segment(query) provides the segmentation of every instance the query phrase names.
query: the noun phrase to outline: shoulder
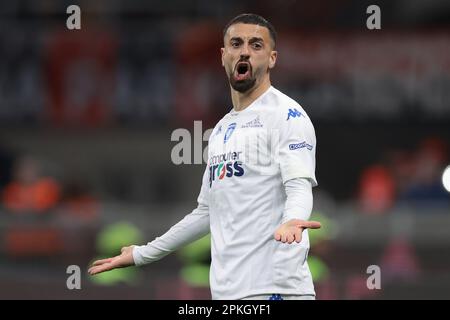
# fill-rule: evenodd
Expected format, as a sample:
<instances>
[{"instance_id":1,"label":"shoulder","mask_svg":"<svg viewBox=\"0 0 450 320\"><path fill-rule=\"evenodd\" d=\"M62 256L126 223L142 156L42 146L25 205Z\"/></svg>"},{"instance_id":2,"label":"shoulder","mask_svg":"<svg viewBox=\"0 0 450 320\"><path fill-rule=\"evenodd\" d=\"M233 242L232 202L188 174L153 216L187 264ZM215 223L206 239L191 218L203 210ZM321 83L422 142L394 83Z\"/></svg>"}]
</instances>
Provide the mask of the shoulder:
<instances>
[{"instance_id":1,"label":"shoulder","mask_svg":"<svg viewBox=\"0 0 450 320\"><path fill-rule=\"evenodd\" d=\"M215 124L214 128L214 132L215 131L221 127L224 124L230 121L233 117L232 113L232 109L231 109Z\"/></svg>"},{"instance_id":2,"label":"shoulder","mask_svg":"<svg viewBox=\"0 0 450 320\"><path fill-rule=\"evenodd\" d=\"M282 127L300 125L305 126L310 129L314 131L314 128L311 120L307 113L300 103L295 100L277 89L272 87L270 93L268 97L271 101L274 108L275 116L277 123L280 128Z\"/></svg>"}]
</instances>

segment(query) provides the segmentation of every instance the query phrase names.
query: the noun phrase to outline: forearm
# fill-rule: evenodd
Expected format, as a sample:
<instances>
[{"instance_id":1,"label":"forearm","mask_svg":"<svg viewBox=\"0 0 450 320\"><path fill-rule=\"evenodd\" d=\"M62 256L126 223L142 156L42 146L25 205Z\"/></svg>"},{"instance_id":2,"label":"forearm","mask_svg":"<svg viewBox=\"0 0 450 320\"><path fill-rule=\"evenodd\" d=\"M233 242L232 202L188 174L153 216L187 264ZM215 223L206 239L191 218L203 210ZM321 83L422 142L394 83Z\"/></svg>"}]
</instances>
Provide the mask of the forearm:
<instances>
[{"instance_id":1,"label":"forearm","mask_svg":"<svg viewBox=\"0 0 450 320\"><path fill-rule=\"evenodd\" d=\"M146 245L140 246L135 246L133 250L133 255L134 263L138 266L150 263L159 260L174 251L183 246L203 237L210 232L209 215L208 206L200 204L197 208L187 215L179 222L172 227L163 235L150 242Z\"/></svg>"},{"instance_id":2,"label":"forearm","mask_svg":"<svg viewBox=\"0 0 450 320\"><path fill-rule=\"evenodd\" d=\"M296 178L286 181L284 185L287 197L284 209L282 223L284 223L292 219L297 219L306 221L309 220L313 206L313 202L312 187L310 180L305 178Z\"/></svg>"}]
</instances>

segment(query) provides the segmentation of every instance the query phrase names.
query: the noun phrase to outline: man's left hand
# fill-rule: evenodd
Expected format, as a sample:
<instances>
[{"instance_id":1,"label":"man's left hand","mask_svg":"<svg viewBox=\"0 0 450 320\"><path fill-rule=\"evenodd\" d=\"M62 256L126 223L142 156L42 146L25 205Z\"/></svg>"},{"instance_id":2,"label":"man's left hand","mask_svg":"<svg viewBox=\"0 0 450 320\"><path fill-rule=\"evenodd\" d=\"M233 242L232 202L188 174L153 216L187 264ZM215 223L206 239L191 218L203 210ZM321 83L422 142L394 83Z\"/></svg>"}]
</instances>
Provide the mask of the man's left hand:
<instances>
[{"instance_id":1,"label":"man's left hand","mask_svg":"<svg viewBox=\"0 0 450 320\"><path fill-rule=\"evenodd\" d=\"M290 244L294 242L300 243L302 238L302 233L304 229L309 228L313 229L317 229L321 228L320 222L314 221L307 221L296 219L292 219L279 226L275 232L274 235L275 240Z\"/></svg>"}]
</instances>

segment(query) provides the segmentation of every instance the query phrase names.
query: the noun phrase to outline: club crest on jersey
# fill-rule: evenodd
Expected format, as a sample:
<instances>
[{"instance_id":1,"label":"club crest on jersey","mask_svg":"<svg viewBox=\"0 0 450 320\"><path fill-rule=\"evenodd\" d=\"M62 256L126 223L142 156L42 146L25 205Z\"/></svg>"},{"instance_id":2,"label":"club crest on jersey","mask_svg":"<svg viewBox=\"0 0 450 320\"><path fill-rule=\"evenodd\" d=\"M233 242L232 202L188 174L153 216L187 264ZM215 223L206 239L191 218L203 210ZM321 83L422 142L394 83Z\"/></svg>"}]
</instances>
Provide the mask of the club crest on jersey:
<instances>
[{"instance_id":1,"label":"club crest on jersey","mask_svg":"<svg viewBox=\"0 0 450 320\"><path fill-rule=\"evenodd\" d=\"M224 143L226 143L229 139L234 131L236 127L236 123L231 123L228 127L225 133L224 138Z\"/></svg>"},{"instance_id":2,"label":"club crest on jersey","mask_svg":"<svg viewBox=\"0 0 450 320\"><path fill-rule=\"evenodd\" d=\"M287 122L291 117L294 118L304 116L302 113L295 108L291 109L289 109L288 114L288 116L286 120Z\"/></svg>"}]
</instances>

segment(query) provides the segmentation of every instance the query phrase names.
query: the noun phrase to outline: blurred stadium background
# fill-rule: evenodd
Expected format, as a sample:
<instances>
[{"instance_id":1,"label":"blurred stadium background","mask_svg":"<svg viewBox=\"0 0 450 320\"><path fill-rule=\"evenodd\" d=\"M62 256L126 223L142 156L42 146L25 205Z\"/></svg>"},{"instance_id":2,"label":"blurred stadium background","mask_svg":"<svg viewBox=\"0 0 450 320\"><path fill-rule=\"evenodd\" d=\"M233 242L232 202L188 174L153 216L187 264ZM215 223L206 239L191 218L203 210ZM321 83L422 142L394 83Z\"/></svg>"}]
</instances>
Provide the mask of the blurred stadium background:
<instances>
[{"instance_id":1,"label":"blurred stadium background","mask_svg":"<svg viewBox=\"0 0 450 320\"><path fill-rule=\"evenodd\" d=\"M176 143L169 139L175 128L194 129L193 120L202 120L203 131L209 128L230 109L229 89L219 58L223 27L230 18L242 12L257 12L272 21L279 34L279 61L273 75L273 85L299 100L314 122L318 142L316 171L320 186L315 189L314 218L324 222L324 229L310 232L312 240L310 262L319 299L450 299L450 194L443 187L442 174L450 162L450 2L443 0L362 1L358 0L324 1L173 0L169 1L120 0L96 1L0 1L0 299L208 299L208 237L144 269L124 269L94 278L87 276L87 267L93 259L117 253L122 245L146 242L161 234L195 207L204 165L173 165L170 152ZM82 10L81 31L70 31L66 27L66 7L77 3ZM366 30L366 8L373 3L381 7L382 30ZM66 267L79 264L82 272L81 290L66 289ZM366 268L371 265L380 265L382 290L368 290Z\"/></svg>"}]
</instances>

